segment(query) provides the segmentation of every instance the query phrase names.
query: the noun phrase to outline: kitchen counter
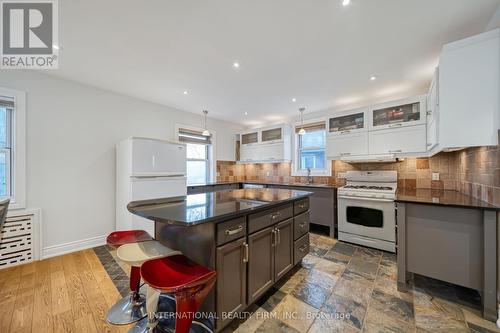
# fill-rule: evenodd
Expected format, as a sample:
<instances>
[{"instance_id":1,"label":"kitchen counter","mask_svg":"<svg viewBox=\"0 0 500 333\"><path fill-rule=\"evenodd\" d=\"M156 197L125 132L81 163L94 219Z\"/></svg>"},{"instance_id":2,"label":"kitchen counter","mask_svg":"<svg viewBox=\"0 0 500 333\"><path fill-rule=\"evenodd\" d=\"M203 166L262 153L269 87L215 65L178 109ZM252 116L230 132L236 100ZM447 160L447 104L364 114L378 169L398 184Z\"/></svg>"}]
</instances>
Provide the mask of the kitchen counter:
<instances>
[{"instance_id":1,"label":"kitchen counter","mask_svg":"<svg viewBox=\"0 0 500 333\"><path fill-rule=\"evenodd\" d=\"M191 184L187 187L195 187L212 186L221 185L242 184L269 185L278 185L298 187L324 188L330 188L334 189L343 186L343 184L328 184L314 183L306 184L308 183L290 182L278 182L256 181L215 181L211 182L196 184Z\"/></svg>"},{"instance_id":2,"label":"kitchen counter","mask_svg":"<svg viewBox=\"0 0 500 333\"><path fill-rule=\"evenodd\" d=\"M500 207L492 205L488 203L464 194L457 191L449 190L414 189L398 189L396 198L396 202L416 203L423 204L435 205L452 206L464 208L472 208L488 210L495 210L499 211Z\"/></svg>"},{"instance_id":3,"label":"kitchen counter","mask_svg":"<svg viewBox=\"0 0 500 333\"><path fill-rule=\"evenodd\" d=\"M224 314L242 312L261 298L309 253L309 238L310 192L286 189L259 189L232 189L195 194L173 198L131 202L128 206L129 211L139 216L152 220L155 226L154 238L171 249L177 250L195 262L217 271L217 281L199 311L218 315L208 320L215 325L215 333L220 331L231 322L232 317L225 318Z\"/></svg>"},{"instance_id":4,"label":"kitchen counter","mask_svg":"<svg viewBox=\"0 0 500 333\"><path fill-rule=\"evenodd\" d=\"M206 222L234 217L247 213L251 211L264 209L284 203L307 197L313 193L303 191L279 189L237 189L232 190L191 194L186 196L163 199L148 200L131 202L127 207L130 212L134 214L156 222L182 225L187 226L195 225Z\"/></svg>"}]
</instances>

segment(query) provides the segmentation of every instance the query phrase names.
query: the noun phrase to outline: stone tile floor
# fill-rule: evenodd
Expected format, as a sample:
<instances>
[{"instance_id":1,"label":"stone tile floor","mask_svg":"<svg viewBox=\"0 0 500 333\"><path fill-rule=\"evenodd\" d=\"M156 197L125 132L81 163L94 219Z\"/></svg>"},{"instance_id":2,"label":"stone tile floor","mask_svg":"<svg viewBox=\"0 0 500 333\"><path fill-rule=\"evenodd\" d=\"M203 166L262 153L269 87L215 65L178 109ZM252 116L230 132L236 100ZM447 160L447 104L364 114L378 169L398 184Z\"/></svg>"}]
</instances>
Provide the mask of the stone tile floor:
<instances>
[{"instance_id":1,"label":"stone tile floor","mask_svg":"<svg viewBox=\"0 0 500 333\"><path fill-rule=\"evenodd\" d=\"M477 292L435 280L419 276L415 276L407 293L397 292L396 281L397 273L395 255L381 251L350 245L322 235L311 234L311 251L303 260L301 265L292 271L249 310L249 317L245 320L234 321L225 329L223 333L234 332L285 332L290 333L303 332L314 333L337 332L488 332L500 332L494 323L481 319L480 300Z\"/></svg>"}]
</instances>

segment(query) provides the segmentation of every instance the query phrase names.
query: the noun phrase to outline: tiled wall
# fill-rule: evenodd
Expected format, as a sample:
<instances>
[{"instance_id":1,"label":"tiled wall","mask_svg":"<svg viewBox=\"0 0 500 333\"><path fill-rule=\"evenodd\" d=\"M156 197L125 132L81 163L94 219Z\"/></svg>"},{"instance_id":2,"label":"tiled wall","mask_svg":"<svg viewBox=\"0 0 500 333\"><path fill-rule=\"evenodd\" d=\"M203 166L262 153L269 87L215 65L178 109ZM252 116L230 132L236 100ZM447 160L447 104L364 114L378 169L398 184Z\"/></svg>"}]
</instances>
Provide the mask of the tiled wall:
<instances>
[{"instance_id":1,"label":"tiled wall","mask_svg":"<svg viewBox=\"0 0 500 333\"><path fill-rule=\"evenodd\" d=\"M441 153L429 158L408 158L403 161L392 163L373 163L351 164L339 161L332 161L332 177L315 177L313 182L344 185L344 179L337 178L339 172L343 172L351 170L398 170L398 187L405 188L423 188L457 190L493 204L500 206L500 153L499 146L487 147L471 148L455 152ZM251 164L241 165L226 161L217 161L218 181L256 181L279 182L306 182L305 177L291 177L291 163L261 164ZM439 172L439 180L432 180L432 172Z\"/></svg>"}]
</instances>

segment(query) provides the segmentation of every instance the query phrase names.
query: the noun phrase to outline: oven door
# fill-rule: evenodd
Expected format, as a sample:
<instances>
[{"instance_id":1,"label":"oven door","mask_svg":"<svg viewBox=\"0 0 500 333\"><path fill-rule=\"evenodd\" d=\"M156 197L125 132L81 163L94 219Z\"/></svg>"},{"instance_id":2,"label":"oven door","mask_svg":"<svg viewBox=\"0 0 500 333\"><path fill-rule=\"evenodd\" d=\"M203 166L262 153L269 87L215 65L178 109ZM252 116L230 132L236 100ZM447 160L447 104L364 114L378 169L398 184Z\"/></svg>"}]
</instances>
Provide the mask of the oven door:
<instances>
[{"instance_id":1,"label":"oven door","mask_svg":"<svg viewBox=\"0 0 500 333\"><path fill-rule=\"evenodd\" d=\"M394 242L395 242L395 205L393 200L385 199L365 198L338 196L338 205L339 231L352 234Z\"/></svg>"}]
</instances>

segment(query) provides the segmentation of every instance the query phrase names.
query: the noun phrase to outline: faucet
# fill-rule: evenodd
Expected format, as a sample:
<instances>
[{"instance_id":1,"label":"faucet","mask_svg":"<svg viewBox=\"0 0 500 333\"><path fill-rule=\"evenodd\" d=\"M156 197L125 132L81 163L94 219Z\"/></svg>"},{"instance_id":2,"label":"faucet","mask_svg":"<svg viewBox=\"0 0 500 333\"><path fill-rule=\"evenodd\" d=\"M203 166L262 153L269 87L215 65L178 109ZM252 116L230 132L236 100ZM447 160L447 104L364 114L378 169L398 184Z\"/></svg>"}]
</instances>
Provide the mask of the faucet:
<instances>
[{"instance_id":1,"label":"faucet","mask_svg":"<svg viewBox=\"0 0 500 333\"><path fill-rule=\"evenodd\" d=\"M311 175L311 170L308 166L307 171L307 180L306 184L312 184L313 180L312 176Z\"/></svg>"}]
</instances>

